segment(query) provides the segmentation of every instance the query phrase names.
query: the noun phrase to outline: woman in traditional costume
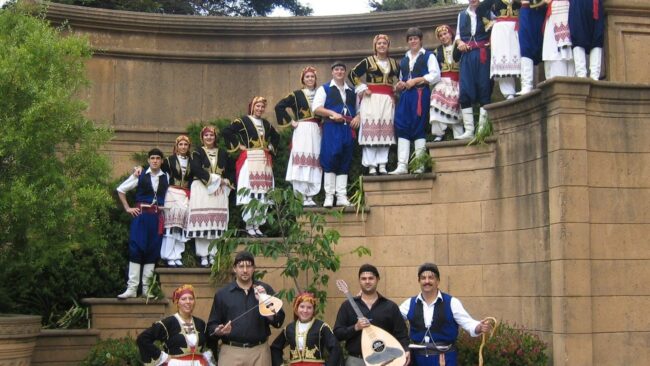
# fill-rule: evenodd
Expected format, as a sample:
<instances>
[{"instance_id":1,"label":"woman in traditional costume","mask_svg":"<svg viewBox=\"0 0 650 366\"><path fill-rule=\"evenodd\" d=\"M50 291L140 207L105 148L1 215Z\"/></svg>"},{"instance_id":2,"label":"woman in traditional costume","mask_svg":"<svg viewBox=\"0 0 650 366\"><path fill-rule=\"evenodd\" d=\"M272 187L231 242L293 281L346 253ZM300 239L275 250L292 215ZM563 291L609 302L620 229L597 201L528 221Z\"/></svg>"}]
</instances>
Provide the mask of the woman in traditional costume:
<instances>
[{"instance_id":1,"label":"woman in traditional costume","mask_svg":"<svg viewBox=\"0 0 650 366\"><path fill-rule=\"evenodd\" d=\"M459 95L459 66L460 54L453 41L453 33L451 29L448 25L441 25L435 29L436 36L442 45L433 51L438 61L441 72L441 80L434 86L431 94L430 111L430 115L431 131L434 136L434 142L442 141L447 127L451 126L454 139L458 139L463 133L463 127L460 106L458 101Z\"/></svg>"},{"instance_id":2,"label":"woman in traditional costume","mask_svg":"<svg viewBox=\"0 0 650 366\"><path fill-rule=\"evenodd\" d=\"M512 99L515 95L515 78L521 76L521 57L517 27L521 2L514 0L484 0L484 2L492 3L491 8L496 17L492 26L490 42L491 53L490 76L498 82L501 93L507 99Z\"/></svg>"},{"instance_id":3,"label":"woman in traditional costume","mask_svg":"<svg viewBox=\"0 0 650 366\"><path fill-rule=\"evenodd\" d=\"M208 337L206 323L202 320L192 315L195 304L194 288L190 285L182 285L174 291L172 298L178 309L177 313L154 323L151 327L143 331L137 338L137 342L142 360L146 365L189 366L212 366L216 364L211 351L206 348L206 341ZM155 342L161 342L162 350L157 346Z\"/></svg>"},{"instance_id":4,"label":"woman in traditional costume","mask_svg":"<svg viewBox=\"0 0 650 366\"><path fill-rule=\"evenodd\" d=\"M544 62L545 76L548 79L558 76L567 76L571 77L575 75L574 68L573 55L570 30L569 25L569 12L570 4L569 0L548 0L547 9L547 17L544 30L544 34L542 56Z\"/></svg>"},{"instance_id":5,"label":"woman in traditional costume","mask_svg":"<svg viewBox=\"0 0 650 366\"><path fill-rule=\"evenodd\" d=\"M182 266L181 255L185 249L185 243L187 239L185 234L189 209L190 185L192 181L193 177L190 165L190 151L191 143L189 137L185 135L181 135L176 138L173 150L173 154L164 159L161 167L162 171L168 174L170 182L165 198L164 223L164 235L161 250L161 258L166 261L169 267L178 267Z\"/></svg>"},{"instance_id":6,"label":"woman in traditional costume","mask_svg":"<svg viewBox=\"0 0 650 366\"><path fill-rule=\"evenodd\" d=\"M279 141L279 135L270 122L262 118L268 101L263 97L255 96L249 104L249 114L233 121L224 129L223 134L230 153L240 152L236 162L237 197L236 202L237 206L246 205L254 198L266 204L266 193L274 187L274 179L272 167L272 156ZM242 210L242 217L246 224L246 233L252 237L260 237L264 236L259 227L265 223L265 212L254 212L250 210Z\"/></svg>"},{"instance_id":7,"label":"woman in traditional costume","mask_svg":"<svg viewBox=\"0 0 650 366\"><path fill-rule=\"evenodd\" d=\"M360 110L360 126L358 140L359 144L362 148L362 165L367 168L369 175L387 174L386 165L388 161L389 148L396 143L394 127L394 120L395 102L393 85L399 76L399 67L397 61L389 56L390 39L387 35L379 34L373 38L373 47L374 55L365 58L354 67L348 74L348 78L355 88L355 93L361 97Z\"/></svg>"},{"instance_id":8,"label":"woman in traditional costume","mask_svg":"<svg viewBox=\"0 0 650 366\"><path fill-rule=\"evenodd\" d=\"M320 124L321 118L313 114L311 107L316 90L317 76L315 67L308 66L301 71L301 81L303 88L292 92L276 104L275 111L278 124L283 125L289 123L295 128L292 139L291 149L286 176L286 181L291 182L295 191L303 195L303 206L316 206L313 197L318 194L321 188L322 174L322 169L319 162L321 143L321 133ZM286 109L291 109L294 117L290 116Z\"/></svg>"},{"instance_id":9,"label":"woman in traditional costume","mask_svg":"<svg viewBox=\"0 0 650 366\"><path fill-rule=\"evenodd\" d=\"M272 361L272 366L280 366L283 362L283 349L289 344L289 364L293 366L339 365L341 357L341 349L329 325L320 320L314 318L316 313L317 301L313 294L306 292L298 295L293 302L294 322L290 323L276 338L271 345Z\"/></svg>"},{"instance_id":10,"label":"woman in traditional costume","mask_svg":"<svg viewBox=\"0 0 650 366\"><path fill-rule=\"evenodd\" d=\"M206 267L214 263L214 257L217 251L216 247L209 249L211 240L218 239L228 227L229 215L228 198L230 191L230 182L225 173L228 165L228 157L226 151L216 147L217 131L215 127L207 126L201 130L200 136L203 146L194 151L191 160L191 168L194 175L194 180L191 185L191 194L189 206L189 212L186 233L188 238L195 238L196 254L201 260L201 266Z\"/></svg>"}]
</instances>

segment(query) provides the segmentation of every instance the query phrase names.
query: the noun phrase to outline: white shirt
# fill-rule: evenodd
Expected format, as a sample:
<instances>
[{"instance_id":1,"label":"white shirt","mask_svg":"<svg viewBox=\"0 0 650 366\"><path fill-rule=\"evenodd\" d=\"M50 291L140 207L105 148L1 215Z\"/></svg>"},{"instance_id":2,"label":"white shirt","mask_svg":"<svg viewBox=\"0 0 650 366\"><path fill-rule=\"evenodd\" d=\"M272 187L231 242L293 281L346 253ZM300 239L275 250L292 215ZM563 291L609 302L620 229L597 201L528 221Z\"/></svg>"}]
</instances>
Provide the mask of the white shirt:
<instances>
[{"instance_id":1,"label":"white shirt","mask_svg":"<svg viewBox=\"0 0 650 366\"><path fill-rule=\"evenodd\" d=\"M376 57L375 58L375 59L380 70L383 74L388 74L390 71L390 65L389 60L388 58L384 59L383 60ZM368 89L368 85L364 83L360 83L355 89L355 94L359 94L363 92Z\"/></svg>"},{"instance_id":2,"label":"white shirt","mask_svg":"<svg viewBox=\"0 0 650 366\"><path fill-rule=\"evenodd\" d=\"M327 96L325 91L324 86L320 86L317 90L313 101L312 108L312 112L315 112L318 107L324 107ZM346 90L352 90L345 82L342 88L337 85L334 80L331 80L330 87L335 87L339 90L343 103L346 104Z\"/></svg>"},{"instance_id":3,"label":"white shirt","mask_svg":"<svg viewBox=\"0 0 650 366\"><path fill-rule=\"evenodd\" d=\"M475 331L476 327L480 322L472 318L464 308L461 302L456 298L452 296L450 305L454 319L459 325L473 337L478 335ZM429 305L425 301L422 296L422 293L418 294L418 299L422 301L424 322L427 329L431 325L434 313L434 305L438 298L442 300L442 295L439 290L435 301ZM400 306L400 312L405 320L410 309L411 298L407 298Z\"/></svg>"},{"instance_id":4,"label":"white shirt","mask_svg":"<svg viewBox=\"0 0 650 366\"><path fill-rule=\"evenodd\" d=\"M132 174L117 188L117 191L121 193L126 193L136 188L138 183L138 177ZM159 177L167 174L160 170L156 173L152 173L149 167L143 174L151 173L151 181L154 192L158 190L159 181Z\"/></svg>"},{"instance_id":5,"label":"white shirt","mask_svg":"<svg viewBox=\"0 0 650 366\"><path fill-rule=\"evenodd\" d=\"M264 137L265 133L265 132L262 119L261 118L257 118L254 116L250 115L247 117L249 117L257 131L260 138Z\"/></svg>"},{"instance_id":6,"label":"white shirt","mask_svg":"<svg viewBox=\"0 0 650 366\"><path fill-rule=\"evenodd\" d=\"M187 156L177 155L177 157L181 167L181 174L184 176L186 174L188 163L189 160Z\"/></svg>"},{"instance_id":7,"label":"white shirt","mask_svg":"<svg viewBox=\"0 0 650 366\"><path fill-rule=\"evenodd\" d=\"M464 11L470 16L471 29L471 33L472 37L475 35L477 26L477 17L476 12L469 7ZM462 14L461 12L458 16L457 21L457 26L455 40L461 39L460 38L460 18Z\"/></svg>"},{"instance_id":8,"label":"white shirt","mask_svg":"<svg viewBox=\"0 0 650 366\"><path fill-rule=\"evenodd\" d=\"M432 85L440 81L440 71L439 67L438 62L434 55L430 54L427 60L427 68L429 72L423 76L428 83ZM425 48L421 48L414 57L411 53L410 50L406 52L405 57L409 58L409 72L408 79L412 78L410 75L413 68L417 59L420 55L425 53ZM406 70L400 70L400 81L405 76L403 72Z\"/></svg>"}]
</instances>

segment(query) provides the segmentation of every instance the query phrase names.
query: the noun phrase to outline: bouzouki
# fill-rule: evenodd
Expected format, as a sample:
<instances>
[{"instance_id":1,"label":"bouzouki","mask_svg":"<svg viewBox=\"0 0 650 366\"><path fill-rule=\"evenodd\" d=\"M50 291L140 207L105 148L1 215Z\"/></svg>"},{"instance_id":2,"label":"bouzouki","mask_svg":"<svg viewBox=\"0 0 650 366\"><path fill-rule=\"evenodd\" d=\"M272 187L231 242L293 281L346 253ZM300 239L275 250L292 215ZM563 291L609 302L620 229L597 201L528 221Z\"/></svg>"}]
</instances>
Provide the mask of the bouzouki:
<instances>
[{"instance_id":1,"label":"bouzouki","mask_svg":"<svg viewBox=\"0 0 650 366\"><path fill-rule=\"evenodd\" d=\"M403 366L406 361L406 355L400 343L389 333L383 329L374 325L370 325L362 330L361 341L361 347L363 359L367 366L373 366L377 365L384 366ZM361 311L349 291L348 286L344 280L337 280L336 283L339 290L344 293L354 310L358 318L364 317Z\"/></svg>"}]
</instances>

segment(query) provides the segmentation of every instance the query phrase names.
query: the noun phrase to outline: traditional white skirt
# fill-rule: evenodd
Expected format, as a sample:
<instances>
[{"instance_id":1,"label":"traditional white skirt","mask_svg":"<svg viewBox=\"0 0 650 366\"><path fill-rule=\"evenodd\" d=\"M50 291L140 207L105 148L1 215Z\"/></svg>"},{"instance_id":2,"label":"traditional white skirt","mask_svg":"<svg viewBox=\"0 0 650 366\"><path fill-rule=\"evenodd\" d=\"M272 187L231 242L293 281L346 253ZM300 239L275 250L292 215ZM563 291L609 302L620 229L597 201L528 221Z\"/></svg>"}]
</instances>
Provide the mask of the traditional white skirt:
<instances>
[{"instance_id":1,"label":"traditional white skirt","mask_svg":"<svg viewBox=\"0 0 650 366\"><path fill-rule=\"evenodd\" d=\"M395 107L393 98L389 95L378 93L374 93L369 96L364 96L361 103L360 110L360 125L358 141L360 145L371 146L386 146L395 144L394 115Z\"/></svg>"},{"instance_id":2,"label":"traditional white skirt","mask_svg":"<svg viewBox=\"0 0 650 366\"><path fill-rule=\"evenodd\" d=\"M309 192L300 192L303 194L312 196L318 193L321 187L322 173L322 169L319 162L321 142L321 130L318 123L309 121L300 121L293 133L291 151L288 164L286 176L286 181L290 182L294 184L294 189L298 186L302 186L306 184L310 187Z\"/></svg>"},{"instance_id":3,"label":"traditional white skirt","mask_svg":"<svg viewBox=\"0 0 650 366\"><path fill-rule=\"evenodd\" d=\"M431 122L435 121L447 124L455 124L461 122L461 115L459 101L459 82L448 77L442 77L441 79L434 87L431 94L430 109L430 120Z\"/></svg>"},{"instance_id":4,"label":"traditional white skirt","mask_svg":"<svg viewBox=\"0 0 650 366\"><path fill-rule=\"evenodd\" d=\"M165 236L170 236L177 240L181 241L185 241L185 232L189 210L189 199L185 190L174 186L169 186L165 198L164 220Z\"/></svg>"},{"instance_id":5,"label":"traditional white skirt","mask_svg":"<svg viewBox=\"0 0 650 366\"><path fill-rule=\"evenodd\" d=\"M495 77L520 76L520 60L521 56L518 35L517 31L515 30L516 22L508 20L497 20L492 29L490 46L491 52L490 77Z\"/></svg>"},{"instance_id":6,"label":"traditional white skirt","mask_svg":"<svg viewBox=\"0 0 650 366\"><path fill-rule=\"evenodd\" d=\"M191 186L191 194L189 202L189 213L186 228L186 236L189 238L196 238L215 239L219 238L228 227L229 214L228 203L228 197L230 190L227 186L223 185L218 188L214 193L209 194L205 185L200 180L194 180Z\"/></svg>"},{"instance_id":7,"label":"traditional white skirt","mask_svg":"<svg viewBox=\"0 0 650 366\"><path fill-rule=\"evenodd\" d=\"M551 4L551 14L546 22L544 32L542 60L547 61L551 61L572 60L572 46L568 21L569 6L569 1L565 0L554 0Z\"/></svg>"},{"instance_id":8,"label":"traditional white skirt","mask_svg":"<svg viewBox=\"0 0 650 366\"><path fill-rule=\"evenodd\" d=\"M245 156L240 155L240 159L244 160L239 171L237 185L238 193L237 191L236 205L245 205L254 197L261 200L264 200L267 192L274 187L274 178L272 168L264 150L257 149L255 150L247 150ZM250 195L240 195L239 192L242 188L248 188Z\"/></svg>"}]
</instances>

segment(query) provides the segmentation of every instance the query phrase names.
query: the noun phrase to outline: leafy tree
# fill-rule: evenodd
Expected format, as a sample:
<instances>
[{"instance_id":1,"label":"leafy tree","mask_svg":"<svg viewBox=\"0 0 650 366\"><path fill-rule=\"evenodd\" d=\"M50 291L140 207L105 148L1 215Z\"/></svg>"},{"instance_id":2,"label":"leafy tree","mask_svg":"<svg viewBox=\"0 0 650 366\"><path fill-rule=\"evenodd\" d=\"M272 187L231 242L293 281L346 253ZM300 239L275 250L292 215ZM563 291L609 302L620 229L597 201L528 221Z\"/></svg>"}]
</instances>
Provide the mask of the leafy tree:
<instances>
[{"instance_id":1,"label":"leafy tree","mask_svg":"<svg viewBox=\"0 0 650 366\"><path fill-rule=\"evenodd\" d=\"M83 115L86 105L77 98L85 84L85 63L91 55L91 48L87 40L51 27L41 13L34 16L28 14L38 10L19 3L0 11L0 133L0 264L0 312L20 312L42 314L47 323L52 312L64 312L76 297L110 291L119 282L122 260L113 248L108 248L109 238L123 238L125 229L109 225L114 203L108 190L110 167L107 159L97 151L112 136L109 130L97 127Z\"/></svg>"},{"instance_id":2,"label":"leafy tree","mask_svg":"<svg viewBox=\"0 0 650 366\"><path fill-rule=\"evenodd\" d=\"M369 3L370 7L376 12L387 11L401 10L412 9L417 9L440 5L456 4L458 0L370 0Z\"/></svg>"},{"instance_id":3,"label":"leafy tree","mask_svg":"<svg viewBox=\"0 0 650 366\"><path fill-rule=\"evenodd\" d=\"M119 10L174 14L201 15L244 16L248 17L257 16L265 16L269 14L277 7L286 9L296 16L303 16L310 15L313 10L308 6L304 6L300 4L299 0L53 0L56 2L65 4Z\"/></svg>"}]
</instances>

